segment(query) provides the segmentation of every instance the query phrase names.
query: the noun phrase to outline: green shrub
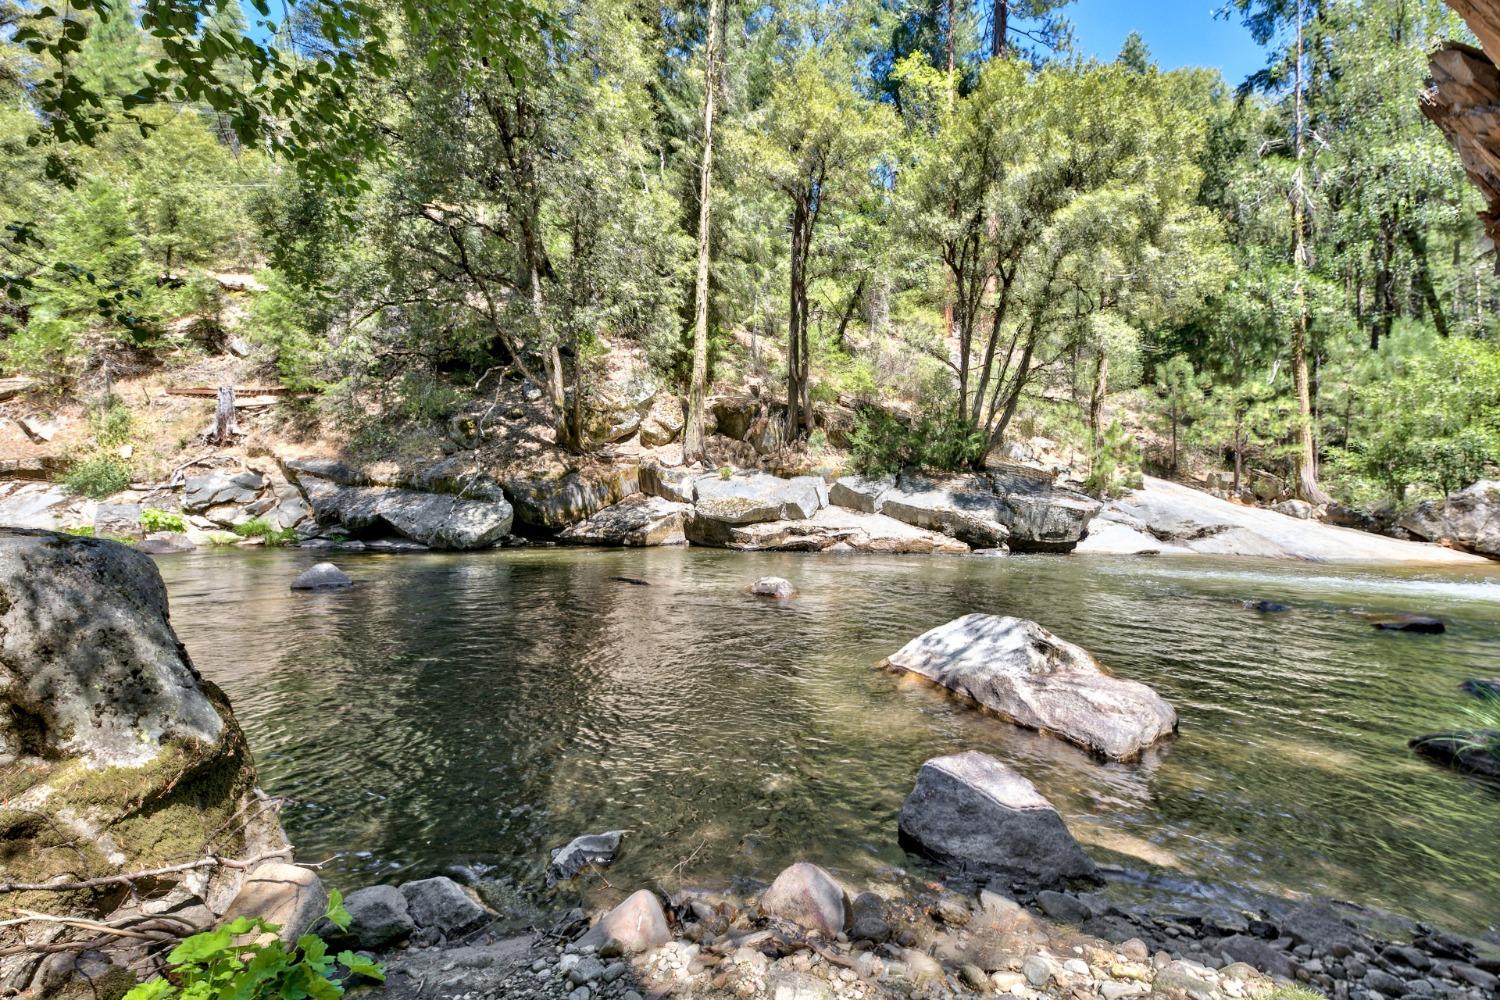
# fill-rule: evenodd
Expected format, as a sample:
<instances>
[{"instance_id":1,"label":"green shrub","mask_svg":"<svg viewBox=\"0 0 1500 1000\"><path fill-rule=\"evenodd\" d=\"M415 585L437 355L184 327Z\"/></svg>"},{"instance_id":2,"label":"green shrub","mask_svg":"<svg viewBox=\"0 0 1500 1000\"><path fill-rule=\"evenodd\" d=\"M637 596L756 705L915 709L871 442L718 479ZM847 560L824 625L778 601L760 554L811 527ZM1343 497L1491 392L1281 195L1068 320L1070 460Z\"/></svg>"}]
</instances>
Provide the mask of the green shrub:
<instances>
[{"instance_id":1,"label":"green shrub","mask_svg":"<svg viewBox=\"0 0 1500 1000\"><path fill-rule=\"evenodd\" d=\"M1084 484L1085 491L1098 498L1116 497L1127 490L1139 488L1143 483L1139 450L1131 434L1118 420L1106 428L1092 454L1091 471Z\"/></svg>"},{"instance_id":2,"label":"green shrub","mask_svg":"<svg viewBox=\"0 0 1500 1000\"><path fill-rule=\"evenodd\" d=\"M74 464L63 479L63 483L70 491L96 499L104 498L127 488L130 481L130 469L126 463L116 457L100 454Z\"/></svg>"},{"instance_id":3,"label":"green shrub","mask_svg":"<svg viewBox=\"0 0 1500 1000\"><path fill-rule=\"evenodd\" d=\"M280 529L262 518L256 518L234 526L230 529L241 538L259 537L264 539L266 544L276 546L289 544L296 541L298 536L294 528Z\"/></svg>"},{"instance_id":4,"label":"green shrub","mask_svg":"<svg viewBox=\"0 0 1500 1000\"><path fill-rule=\"evenodd\" d=\"M124 1000L281 1000L286 997L325 1000L343 995L345 985L337 977L341 967L345 978L362 977L381 982L385 980L383 967L369 958L346 950L329 957L327 944L317 934L304 934L289 948L275 936L280 927L258 918L241 917L218 929L187 938L168 955L169 978L155 978L128 991ZM347 929L351 920L338 890L331 890L326 917L339 930ZM265 936L246 945L235 941L250 934Z\"/></svg>"},{"instance_id":5,"label":"green shrub","mask_svg":"<svg viewBox=\"0 0 1500 1000\"><path fill-rule=\"evenodd\" d=\"M146 508L141 511L138 522L143 529L149 532L165 531L182 533L188 529L185 520L181 514L154 508Z\"/></svg>"},{"instance_id":6,"label":"green shrub","mask_svg":"<svg viewBox=\"0 0 1500 1000\"><path fill-rule=\"evenodd\" d=\"M983 456L987 443L986 435L961 418L952 406L939 403L937 407L924 411L908 423L888 411L875 407L867 407L857 413L850 439L851 460L856 471L871 475L894 474L908 468L924 468L949 471L970 467Z\"/></svg>"},{"instance_id":7,"label":"green shrub","mask_svg":"<svg viewBox=\"0 0 1500 1000\"><path fill-rule=\"evenodd\" d=\"M106 449L114 449L126 444L129 439L132 425L132 416L129 410L117 402L113 402L107 408L97 409L90 414L89 420L92 433L99 446Z\"/></svg>"},{"instance_id":8,"label":"green shrub","mask_svg":"<svg viewBox=\"0 0 1500 1000\"><path fill-rule=\"evenodd\" d=\"M77 342L80 325L73 321L37 316L28 323L0 339L0 368L24 373L37 379L50 391L60 393L67 389L78 372L85 355Z\"/></svg>"},{"instance_id":9,"label":"green shrub","mask_svg":"<svg viewBox=\"0 0 1500 1000\"><path fill-rule=\"evenodd\" d=\"M68 528L64 528L62 532L77 537L93 537L95 533L93 526L84 525Z\"/></svg>"}]
</instances>

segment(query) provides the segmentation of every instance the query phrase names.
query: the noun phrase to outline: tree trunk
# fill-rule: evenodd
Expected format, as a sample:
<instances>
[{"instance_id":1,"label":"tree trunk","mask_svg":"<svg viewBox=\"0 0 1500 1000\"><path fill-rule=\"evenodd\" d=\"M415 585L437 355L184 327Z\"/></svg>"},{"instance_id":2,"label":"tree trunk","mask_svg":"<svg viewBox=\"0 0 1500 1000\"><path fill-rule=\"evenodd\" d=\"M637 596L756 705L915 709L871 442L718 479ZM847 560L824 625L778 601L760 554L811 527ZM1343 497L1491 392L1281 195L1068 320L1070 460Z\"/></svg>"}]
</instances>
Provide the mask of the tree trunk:
<instances>
[{"instance_id":1,"label":"tree trunk","mask_svg":"<svg viewBox=\"0 0 1500 1000\"><path fill-rule=\"evenodd\" d=\"M1426 235L1409 226L1406 230L1406 240L1413 254L1416 265L1416 281L1427 308L1432 317L1434 326L1440 337L1447 338L1450 334L1448 319L1442 302L1434 283L1430 266Z\"/></svg>"},{"instance_id":2,"label":"tree trunk","mask_svg":"<svg viewBox=\"0 0 1500 1000\"><path fill-rule=\"evenodd\" d=\"M240 433L237 423L235 408L235 392L233 386L218 386L214 426L211 435L213 444L220 446L230 445Z\"/></svg>"},{"instance_id":3,"label":"tree trunk","mask_svg":"<svg viewBox=\"0 0 1500 1000\"><path fill-rule=\"evenodd\" d=\"M1108 356L1101 347L1097 363L1095 380L1090 400L1089 415L1092 448L1096 451L1099 447L1102 433L1102 414L1104 402L1107 392L1108 368Z\"/></svg>"},{"instance_id":4,"label":"tree trunk","mask_svg":"<svg viewBox=\"0 0 1500 1000\"><path fill-rule=\"evenodd\" d=\"M789 312L787 370L787 420L786 431L788 442L799 437L801 422L800 406L803 396L802 377L803 367L801 355L803 342L802 329L806 322L805 309L805 277L803 273L805 225L808 210L804 199L799 196L795 202L791 227L791 252L789 286Z\"/></svg>"},{"instance_id":5,"label":"tree trunk","mask_svg":"<svg viewBox=\"0 0 1500 1000\"><path fill-rule=\"evenodd\" d=\"M711 193L716 72L719 41L720 0L710 0L707 47L705 58L704 143L700 174L700 197L698 263L695 292L695 320L693 340L693 355L683 453L685 464L691 464L704 458L704 419L709 303L711 219Z\"/></svg>"},{"instance_id":6,"label":"tree trunk","mask_svg":"<svg viewBox=\"0 0 1500 1000\"><path fill-rule=\"evenodd\" d=\"M1007 35L1008 29L1009 0L994 0L993 4L992 23L991 58L1004 58L1008 53Z\"/></svg>"},{"instance_id":7,"label":"tree trunk","mask_svg":"<svg viewBox=\"0 0 1500 1000\"><path fill-rule=\"evenodd\" d=\"M1305 143L1304 102L1306 85L1304 61L1304 34L1305 0L1297 0L1296 9L1294 104L1295 151L1297 166L1293 180L1294 260L1296 313L1291 348L1293 374L1298 404L1298 429L1299 447L1294 459L1298 496L1310 503L1321 505L1331 499L1321 490L1317 480L1316 453L1307 352L1308 318L1306 291L1308 256L1304 186L1305 180Z\"/></svg>"}]
</instances>

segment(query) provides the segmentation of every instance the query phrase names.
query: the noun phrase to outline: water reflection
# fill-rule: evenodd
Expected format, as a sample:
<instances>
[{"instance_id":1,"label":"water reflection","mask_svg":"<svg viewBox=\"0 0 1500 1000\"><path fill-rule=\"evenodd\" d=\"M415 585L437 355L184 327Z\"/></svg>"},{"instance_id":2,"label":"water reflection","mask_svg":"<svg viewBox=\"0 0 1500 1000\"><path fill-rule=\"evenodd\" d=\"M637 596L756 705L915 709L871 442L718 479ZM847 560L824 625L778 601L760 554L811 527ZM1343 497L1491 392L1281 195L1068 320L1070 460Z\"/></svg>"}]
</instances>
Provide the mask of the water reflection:
<instances>
[{"instance_id":1,"label":"water reflection","mask_svg":"<svg viewBox=\"0 0 1500 1000\"><path fill-rule=\"evenodd\" d=\"M975 747L1017 764L1056 804L1096 853L1135 870L1155 865L1177 877L1357 899L1472 932L1495 922L1500 888L1500 793L1415 760L1404 748L1409 735L1451 724L1464 702L1456 685L1476 672L1500 673L1500 572L1367 572L1275 564L1030 557L1001 560L748 556L692 550L631 551L525 550L466 556L346 557L335 560L357 581L352 592L292 595L286 585L314 556L296 552L202 553L160 562L172 593L174 622L200 668L228 690L257 750L266 786L292 800L286 825L306 856L358 850L334 876L353 885L401 868L420 873L476 864L536 892L548 849L583 831L631 830L611 882L772 876L785 862L805 856L860 881L915 863L895 844L895 815L923 759ZM1120 674L1152 683L1179 708L1183 736L1142 766L1102 765L1057 740L1016 730L872 665L917 633L973 610L1026 615L1090 649ZM1346 613L1352 607L1442 614L1452 626L1444 637L1384 634ZM744 584L767 573L793 578L803 596L786 607L745 596ZM1239 602L1263 596L1295 605L1288 615L1255 615ZM620 574L650 581L646 588L610 580Z\"/></svg>"}]
</instances>

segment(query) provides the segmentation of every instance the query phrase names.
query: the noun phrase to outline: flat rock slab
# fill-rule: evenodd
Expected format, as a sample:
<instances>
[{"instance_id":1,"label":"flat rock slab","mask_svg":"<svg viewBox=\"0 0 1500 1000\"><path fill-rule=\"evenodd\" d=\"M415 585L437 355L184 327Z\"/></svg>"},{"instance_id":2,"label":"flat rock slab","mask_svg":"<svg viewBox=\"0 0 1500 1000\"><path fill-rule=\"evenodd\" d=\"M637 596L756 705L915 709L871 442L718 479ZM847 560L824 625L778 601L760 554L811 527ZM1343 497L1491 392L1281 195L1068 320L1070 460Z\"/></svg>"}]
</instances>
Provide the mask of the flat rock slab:
<instances>
[{"instance_id":1,"label":"flat rock slab","mask_svg":"<svg viewBox=\"0 0 1500 1000\"><path fill-rule=\"evenodd\" d=\"M1110 676L1087 651L1054 635L1033 621L974 613L934 629L915 639L885 661L889 667L913 673L974 701L1014 723L1053 734L1106 758L1127 761L1136 759L1147 748L1175 732L1178 720L1174 708L1147 685Z\"/></svg>"},{"instance_id":2,"label":"flat rock slab","mask_svg":"<svg viewBox=\"0 0 1500 1000\"><path fill-rule=\"evenodd\" d=\"M1016 880L1035 888L1060 888L1072 883L1098 879L1097 869L1067 829L1056 809L1018 772L988 755L972 751L926 761L919 772L915 786L902 805L898 829L903 845L945 864Z\"/></svg>"},{"instance_id":3,"label":"flat rock slab","mask_svg":"<svg viewBox=\"0 0 1500 1000\"><path fill-rule=\"evenodd\" d=\"M882 494L881 513L913 526L947 535L975 548L1001 548L1007 546L1011 530L998 519L997 499L988 482L971 477L940 481L908 480Z\"/></svg>"},{"instance_id":4,"label":"flat rock slab","mask_svg":"<svg viewBox=\"0 0 1500 1000\"><path fill-rule=\"evenodd\" d=\"M829 550L892 554L961 554L969 552L969 546L948 535L914 526L881 514L863 513L846 507L830 506L818 510L810 519L782 520L745 525L732 525L708 519L694 519L687 530L694 544L748 551L825 552Z\"/></svg>"},{"instance_id":5,"label":"flat rock slab","mask_svg":"<svg viewBox=\"0 0 1500 1000\"><path fill-rule=\"evenodd\" d=\"M694 520L719 522L726 525L746 525L764 522L810 518L827 503L827 490L822 480L815 477L781 478L765 474L756 474L747 476L703 476L693 482L696 501Z\"/></svg>"},{"instance_id":6,"label":"flat rock slab","mask_svg":"<svg viewBox=\"0 0 1500 1000\"><path fill-rule=\"evenodd\" d=\"M686 520L692 509L689 505L642 493L634 495L596 513L587 519L566 529L558 535L558 540L566 543L605 546L648 547L685 544L687 540L684 530Z\"/></svg>"},{"instance_id":7,"label":"flat rock slab","mask_svg":"<svg viewBox=\"0 0 1500 1000\"><path fill-rule=\"evenodd\" d=\"M1426 543L1405 541L1312 520L1302 520L1267 509L1232 503L1182 484L1146 477L1142 488L1106 506L1075 552L1095 554L1125 554L1144 546L1141 535L1151 536L1162 555L1207 554L1334 562L1485 565L1485 558ZM1125 527L1105 533L1097 529L1107 519Z\"/></svg>"}]
</instances>

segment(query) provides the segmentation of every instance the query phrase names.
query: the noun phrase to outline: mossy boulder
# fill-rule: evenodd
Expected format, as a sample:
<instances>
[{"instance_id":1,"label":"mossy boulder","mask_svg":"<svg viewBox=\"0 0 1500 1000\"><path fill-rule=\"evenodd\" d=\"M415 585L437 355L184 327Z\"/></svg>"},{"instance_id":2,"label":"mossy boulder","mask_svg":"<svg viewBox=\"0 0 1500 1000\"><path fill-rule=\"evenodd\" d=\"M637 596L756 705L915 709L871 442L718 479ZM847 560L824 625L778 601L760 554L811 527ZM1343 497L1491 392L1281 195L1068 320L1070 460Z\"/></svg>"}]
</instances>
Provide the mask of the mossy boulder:
<instances>
[{"instance_id":1,"label":"mossy boulder","mask_svg":"<svg viewBox=\"0 0 1500 1000\"><path fill-rule=\"evenodd\" d=\"M151 559L115 542L17 529L0 529L0 869L6 884L72 883L182 864L213 855L240 859L286 848L274 803L259 794L246 741L222 692L198 674L169 624L166 590ZM99 919L171 912L183 927L206 929L238 893L246 872L232 867L206 867L144 879L62 891L11 889L0 894L8 907ZM36 923L0 930L0 947L53 945L85 937L60 924ZM42 955L0 957L0 988L37 989ZM123 968L141 959L140 941L117 937L93 945Z\"/></svg>"}]
</instances>

